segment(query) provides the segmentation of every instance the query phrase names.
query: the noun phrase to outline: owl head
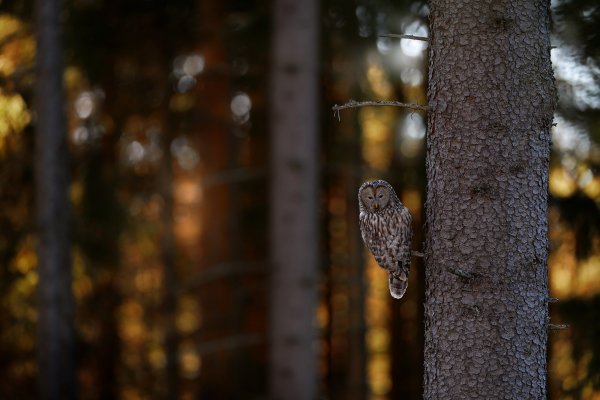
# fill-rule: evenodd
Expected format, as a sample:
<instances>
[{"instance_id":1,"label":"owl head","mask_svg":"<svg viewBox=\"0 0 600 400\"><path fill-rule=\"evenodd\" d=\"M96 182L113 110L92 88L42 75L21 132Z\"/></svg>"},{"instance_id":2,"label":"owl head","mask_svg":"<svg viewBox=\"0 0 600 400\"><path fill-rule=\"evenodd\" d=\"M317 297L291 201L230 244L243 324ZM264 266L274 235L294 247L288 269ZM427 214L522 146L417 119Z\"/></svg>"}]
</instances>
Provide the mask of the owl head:
<instances>
[{"instance_id":1,"label":"owl head","mask_svg":"<svg viewBox=\"0 0 600 400\"><path fill-rule=\"evenodd\" d=\"M368 181L362 184L359 190L358 196L360 212L376 213L386 209L390 203L400 203L398 198L392 186L387 182L383 180L375 180L371 181Z\"/></svg>"}]
</instances>

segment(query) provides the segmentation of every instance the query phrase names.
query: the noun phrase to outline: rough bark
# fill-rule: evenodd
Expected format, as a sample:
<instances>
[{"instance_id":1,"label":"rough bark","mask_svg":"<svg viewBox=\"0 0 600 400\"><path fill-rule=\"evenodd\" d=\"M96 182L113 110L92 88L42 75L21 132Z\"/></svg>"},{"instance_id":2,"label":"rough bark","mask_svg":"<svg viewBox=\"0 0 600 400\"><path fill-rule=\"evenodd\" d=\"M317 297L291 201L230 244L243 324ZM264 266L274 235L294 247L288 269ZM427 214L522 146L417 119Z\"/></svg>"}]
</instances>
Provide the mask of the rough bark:
<instances>
[{"instance_id":1,"label":"rough bark","mask_svg":"<svg viewBox=\"0 0 600 400\"><path fill-rule=\"evenodd\" d=\"M35 87L36 127L35 159L36 173L36 200L38 231L38 268L39 276L38 299L38 349L40 398L58 400L76 398L76 381L74 357L73 302L71 286L70 231L70 204L68 194L69 179L67 138L64 108L63 72L59 20L61 9L59 0L37 0L36 7L37 72Z\"/></svg>"},{"instance_id":2,"label":"rough bark","mask_svg":"<svg viewBox=\"0 0 600 400\"><path fill-rule=\"evenodd\" d=\"M318 1L275 0L273 12L274 18L273 22L271 88L271 121L272 137L270 226L271 232L270 246L271 256L270 365L270 395L272 399L317 399L317 360L314 343L316 332L314 321L317 300L318 278L318 109Z\"/></svg>"},{"instance_id":3,"label":"rough bark","mask_svg":"<svg viewBox=\"0 0 600 400\"><path fill-rule=\"evenodd\" d=\"M555 98L549 39L549 0L506 0L432 0L431 5L431 23L430 76L428 94L431 110L429 114L427 162L428 186L427 213L425 339L425 399L545 399L546 393L547 295L547 193L550 134Z\"/></svg>"}]
</instances>

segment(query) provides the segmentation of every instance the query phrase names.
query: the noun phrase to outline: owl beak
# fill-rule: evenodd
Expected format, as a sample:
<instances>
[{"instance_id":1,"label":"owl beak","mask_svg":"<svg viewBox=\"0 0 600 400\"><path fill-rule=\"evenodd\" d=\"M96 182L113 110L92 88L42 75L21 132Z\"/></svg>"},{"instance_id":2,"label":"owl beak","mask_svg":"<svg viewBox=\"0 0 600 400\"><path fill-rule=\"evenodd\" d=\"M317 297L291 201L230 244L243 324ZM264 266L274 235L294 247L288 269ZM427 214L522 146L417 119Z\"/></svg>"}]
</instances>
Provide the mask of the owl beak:
<instances>
[{"instance_id":1,"label":"owl beak","mask_svg":"<svg viewBox=\"0 0 600 400\"><path fill-rule=\"evenodd\" d=\"M378 210L379 208L379 204L377 203L376 202L373 206L375 210Z\"/></svg>"}]
</instances>

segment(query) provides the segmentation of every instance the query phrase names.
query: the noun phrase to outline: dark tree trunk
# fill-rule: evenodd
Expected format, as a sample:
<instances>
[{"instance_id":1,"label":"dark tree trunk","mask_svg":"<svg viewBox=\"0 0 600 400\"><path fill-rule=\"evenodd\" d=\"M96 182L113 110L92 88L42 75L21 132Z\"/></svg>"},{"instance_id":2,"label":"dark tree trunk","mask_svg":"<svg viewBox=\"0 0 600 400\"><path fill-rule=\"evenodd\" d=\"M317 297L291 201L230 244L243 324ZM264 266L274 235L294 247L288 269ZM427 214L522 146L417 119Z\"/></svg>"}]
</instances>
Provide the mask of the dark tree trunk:
<instances>
[{"instance_id":1,"label":"dark tree trunk","mask_svg":"<svg viewBox=\"0 0 600 400\"><path fill-rule=\"evenodd\" d=\"M36 126L35 164L36 168L36 200L38 231L38 266L39 276L38 299L38 331L39 387L41 399L63 400L76 398L76 381L74 356L73 303L71 286L70 233L70 206L68 194L69 181L67 137L64 110L63 72L59 20L61 9L59 0L37 0L36 6L37 72L35 88L36 113L37 117Z\"/></svg>"},{"instance_id":2,"label":"dark tree trunk","mask_svg":"<svg viewBox=\"0 0 600 400\"><path fill-rule=\"evenodd\" d=\"M117 309L121 302L121 296L118 290L115 275L116 267L119 263L118 239L122 228L123 214L117 198L117 182L114 155L117 135L106 135L100 147L90 147L84 156L85 164L80 164L84 169L83 183L84 187L84 195L81 201L82 213L75 228L74 245L79 245L89 266L106 277L99 282L93 299L88 302L92 309L84 314L96 316L99 329L98 337L92 344L92 362L97 368L97 374L93 382L79 388L82 392L90 389L90 384L99 386L95 398L109 400L118 398L116 365L118 364L120 340L118 332ZM82 359L88 360L88 355L83 355ZM79 368L86 368L83 364Z\"/></svg>"},{"instance_id":3,"label":"dark tree trunk","mask_svg":"<svg viewBox=\"0 0 600 400\"><path fill-rule=\"evenodd\" d=\"M273 12L273 65L271 73L271 120L272 138L270 219L271 223L270 255L271 259L270 362L270 395L272 399L315 399L317 395L317 358L315 349L316 329L314 323L318 289L318 205L319 201L318 178L318 75L318 1L275 0Z\"/></svg>"},{"instance_id":4,"label":"dark tree trunk","mask_svg":"<svg viewBox=\"0 0 600 400\"><path fill-rule=\"evenodd\" d=\"M556 100L550 56L549 0L527 0L463 1L432 0L431 25L430 76L428 94L431 110L429 114L427 165L428 176L426 269L427 281L425 317L426 329L424 399L472 399L479 398L546 399L546 351L548 318L547 297L547 195L550 130Z\"/></svg>"},{"instance_id":5,"label":"dark tree trunk","mask_svg":"<svg viewBox=\"0 0 600 400\"><path fill-rule=\"evenodd\" d=\"M176 324L177 302L176 294L177 278L175 261L176 255L176 248L173 227L174 200L173 195L173 159L171 155L170 146L172 140L171 125L167 123L167 132L163 132L162 143L163 157L159 180L160 191L163 199L162 222L161 255L163 264L164 282L164 297L163 301L164 317L166 321L164 346L166 355L166 397L171 400L179 399L178 339L178 334Z\"/></svg>"}]
</instances>

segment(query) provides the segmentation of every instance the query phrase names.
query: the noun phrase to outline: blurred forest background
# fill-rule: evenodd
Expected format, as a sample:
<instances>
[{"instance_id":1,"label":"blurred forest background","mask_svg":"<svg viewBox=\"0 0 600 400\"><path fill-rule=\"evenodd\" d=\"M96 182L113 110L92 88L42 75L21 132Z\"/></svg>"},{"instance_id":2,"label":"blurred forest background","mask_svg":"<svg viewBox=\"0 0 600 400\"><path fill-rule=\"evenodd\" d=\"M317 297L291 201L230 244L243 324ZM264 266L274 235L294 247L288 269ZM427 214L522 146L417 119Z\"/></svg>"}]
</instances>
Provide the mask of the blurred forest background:
<instances>
[{"instance_id":1,"label":"blurred forest background","mask_svg":"<svg viewBox=\"0 0 600 400\"><path fill-rule=\"evenodd\" d=\"M269 207L269 84L271 32L271 2L256 0L64 0L62 17L69 144L73 225L73 290L76 302L77 374L81 399L260 399L267 394ZM320 198L320 282L316 323L321 398L337 399L418 399L422 394L423 286L422 261L415 260L406 297L398 302L389 297L386 275L365 251L358 232L356 192L362 181L375 176L390 180L415 217L415 249L421 248L425 178L425 115L385 106L347 110L334 118L331 107L351 99L426 103L427 43L380 36L389 32L428 36L428 4L407 0L322 0L320 22L321 111ZM555 119L550 177L550 293L561 301L551 305L552 322L569 323L570 330L550 331L549 391L552 399L600 399L600 4L593 0L553 0L553 62L560 99ZM5 399L35 399L36 363L36 246L33 179L35 44L32 0L0 0L0 398Z\"/></svg>"}]
</instances>

